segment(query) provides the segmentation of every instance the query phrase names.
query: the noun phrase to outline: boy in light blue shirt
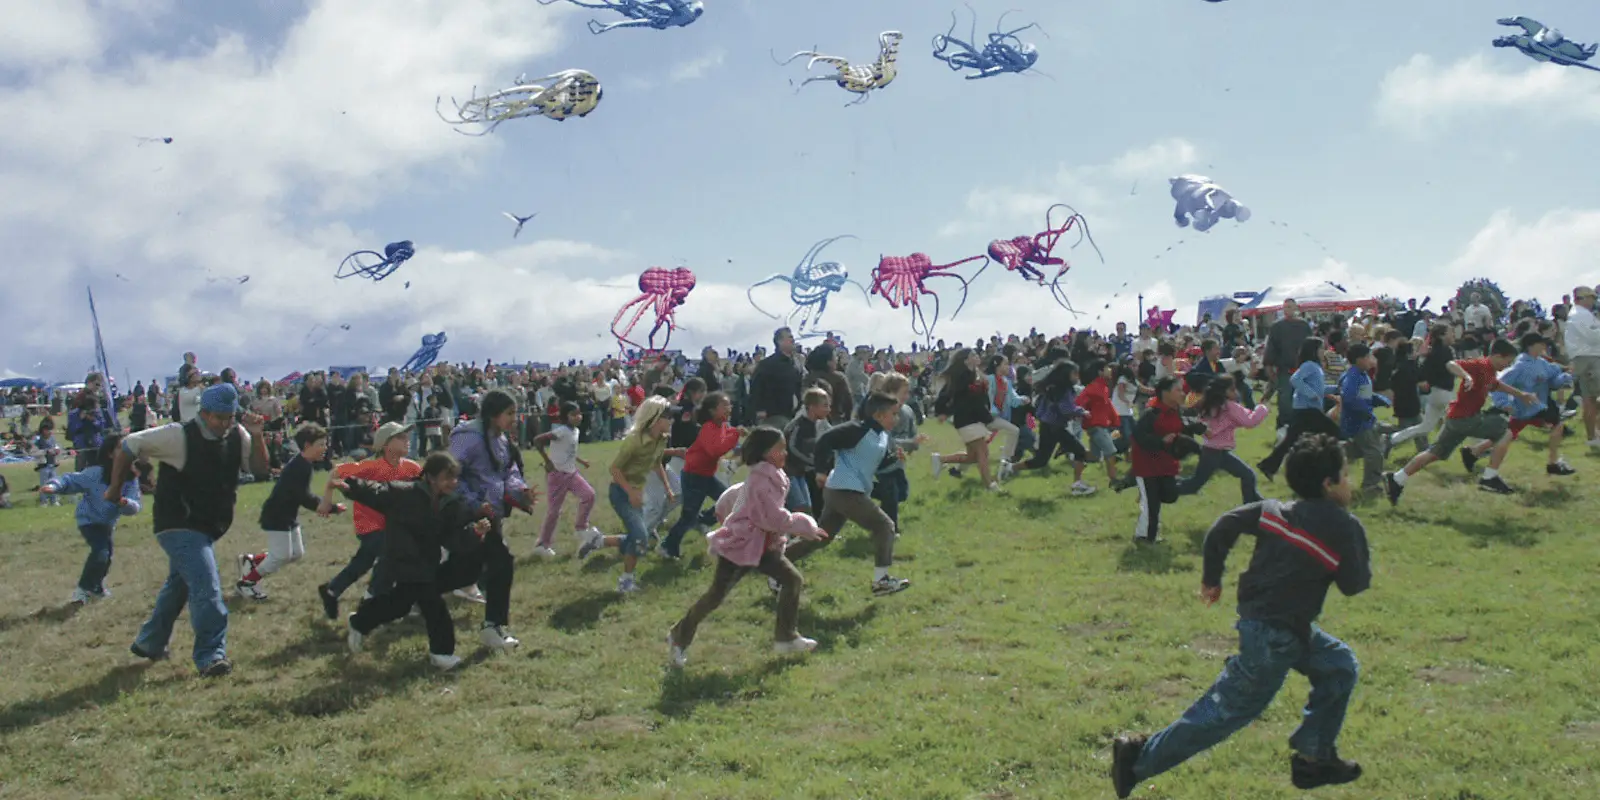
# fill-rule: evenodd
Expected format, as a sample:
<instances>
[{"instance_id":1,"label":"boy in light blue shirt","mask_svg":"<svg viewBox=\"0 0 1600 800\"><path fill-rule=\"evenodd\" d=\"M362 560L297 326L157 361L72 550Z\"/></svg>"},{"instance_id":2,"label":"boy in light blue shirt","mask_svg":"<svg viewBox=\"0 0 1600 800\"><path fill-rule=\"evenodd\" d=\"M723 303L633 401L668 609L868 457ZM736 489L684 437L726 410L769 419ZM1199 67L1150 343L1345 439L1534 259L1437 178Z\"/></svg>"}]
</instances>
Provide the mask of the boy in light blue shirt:
<instances>
[{"instance_id":1,"label":"boy in light blue shirt","mask_svg":"<svg viewBox=\"0 0 1600 800\"><path fill-rule=\"evenodd\" d=\"M113 534L120 517L136 515L140 509L141 492L138 474L134 473L124 484L117 502L106 501L107 485L106 474L122 437L117 434L108 434L103 438L96 464L81 472L69 473L51 478L40 487L41 495L81 494L75 513L75 520L89 548L89 553L83 566L77 588L72 593L70 602L80 604L93 600L109 598L111 594L104 584L113 557Z\"/></svg>"},{"instance_id":2,"label":"boy in light blue shirt","mask_svg":"<svg viewBox=\"0 0 1600 800\"><path fill-rule=\"evenodd\" d=\"M824 490L823 510L819 523L829 536L819 541L799 541L787 548L786 555L793 562L835 540L847 521L855 523L872 533L876 551L872 590L875 595L893 594L909 587L910 582L890 575L888 570L893 564L895 525L871 498L877 471L889 460L904 457L897 447L892 450L890 433L899 418L900 400L887 394L875 393L868 397L863 407L863 419L835 426L817 440L814 458L821 463L831 452L835 465L823 482Z\"/></svg>"}]
</instances>

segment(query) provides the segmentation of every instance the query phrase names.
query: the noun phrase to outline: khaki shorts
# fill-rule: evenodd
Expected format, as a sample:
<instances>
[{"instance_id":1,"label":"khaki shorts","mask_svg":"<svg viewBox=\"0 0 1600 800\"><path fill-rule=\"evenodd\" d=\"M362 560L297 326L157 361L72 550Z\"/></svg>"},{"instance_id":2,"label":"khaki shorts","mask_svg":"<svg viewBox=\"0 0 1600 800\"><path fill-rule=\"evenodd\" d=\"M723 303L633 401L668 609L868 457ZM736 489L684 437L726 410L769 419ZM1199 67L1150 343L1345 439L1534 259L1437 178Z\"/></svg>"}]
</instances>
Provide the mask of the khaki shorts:
<instances>
[{"instance_id":1,"label":"khaki shorts","mask_svg":"<svg viewBox=\"0 0 1600 800\"><path fill-rule=\"evenodd\" d=\"M985 439L989 436L990 432L985 423L973 423L962 427L957 430L957 431L963 443L968 444Z\"/></svg>"},{"instance_id":2,"label":"khaki shorts","mask_svg":"<svg viewBox=\"0 0 1600 800\"><path fill-rule=\"evenodd\" d=\"M1497 441L1507 432L1509 424L1508 417L1502 414L1485 412L1466 419L1446 419L1439 435L1428 451L1441 460L1448 459L1467 439L1477 439Z\"/></svg>"},{"instance_id":3,"label":"khaki shorts","mask_svg":"<svg viewBox=\"0 0 1600 800\"><path fill-rule=\"evenodd\" d=\"M1572 359L1571 364L1573 374L1582 394L1586 398L1600 398L1600 357L1594 356L1581 356Z\"/></svg>"}]
</instances>

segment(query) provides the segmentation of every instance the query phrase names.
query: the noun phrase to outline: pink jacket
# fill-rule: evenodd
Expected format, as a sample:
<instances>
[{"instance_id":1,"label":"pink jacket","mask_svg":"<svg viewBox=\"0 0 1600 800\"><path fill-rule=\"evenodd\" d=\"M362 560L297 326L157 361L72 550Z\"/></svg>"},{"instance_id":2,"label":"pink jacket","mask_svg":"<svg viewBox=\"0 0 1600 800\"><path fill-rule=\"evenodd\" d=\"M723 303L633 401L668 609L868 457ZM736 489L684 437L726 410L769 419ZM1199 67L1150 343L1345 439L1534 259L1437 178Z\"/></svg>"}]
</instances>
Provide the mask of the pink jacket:
<instances>
[{"instance_id":1,"label":"pink jacket","mask_svg":"<svg viewBox=\"0 0 1600 800\"><path fill-rule=\"evenodd\" d=\"M1203 442L1203 447L1219 450L1233 450L1235 446L1235 430L1239 428L1255 428L1265 420L1271 411L1266 405L1259 405L1252 411L1248 411L1236 401L1228 401L1220 413L1213 416L1201 417L1201 421L1208 427Z\"/></svg>"},{"instance_id":2,"label":"pink jacket","mask_svg":"<svg viewBox=\"0 0 1600 800\"><path fill-rule=\"evenodd\" d=\"M723 526L707 535L709 551L738 565L752 567L757 565L766 550L782 550L788 535L818 531L817 521L804 513L791 513L783 508L789 487L789 477L766 461L751 467L747 480L728 489L718 501L715 512Z\"/></svg>"}]
</instances>

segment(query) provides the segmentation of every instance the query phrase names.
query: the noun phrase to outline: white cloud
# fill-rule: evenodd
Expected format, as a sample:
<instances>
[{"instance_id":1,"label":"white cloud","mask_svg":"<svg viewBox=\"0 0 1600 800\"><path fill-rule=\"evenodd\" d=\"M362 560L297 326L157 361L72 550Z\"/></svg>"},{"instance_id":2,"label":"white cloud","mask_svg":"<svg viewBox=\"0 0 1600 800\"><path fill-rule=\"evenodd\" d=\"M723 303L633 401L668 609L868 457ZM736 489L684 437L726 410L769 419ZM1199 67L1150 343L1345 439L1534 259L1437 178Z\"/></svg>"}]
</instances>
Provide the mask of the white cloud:
<instances>
[{"instance_id":1,"label":"white cloud","mask_svg":"<svg viewBox=\"0 0 1600 800\"><path fill-rule=\"evenodd\" d=\"M1166 193L1166 178L1178 173L1198 162L1200 154L1193 144L1181 138L1170 138L1127 151L1103 164L1086 166L1058 165L1054 174L1044 180L1021 186L973 189L965 199L963 216L942 225L937 234L943 237L963 236L1019 226L1017 231L1040 224L1042 212L1053 204L1066 202L1080 209L1101 208L1129 196L1135 181L1158 187L1151 190Z\"/></svg>"},{"instance_id":2,"label":"white cloud","mask_svg":"<svg viewBox=\"0 0 1600 800\"><path fill-rule=\"evenodd\" d=\"M1444 122L1470 116L1484 116L1514 112L1536 114L1542 122L1561 121L1600 122L1600 85L1587 70L1531 62L1519 69L1504 65L1515 53L1491 63L1487 54L1479 54L1442 66L1426 55L1414 55L1408 62L1390 71L1382 80L1376 105L1377 118L1384 124L1416 134L1424 133ZM1519 115L1518 125L1526 121Z\"/></svg>"},{"instance_id":3,"label":"white cloud","mask_svg":"<svg viewBox=\"0 0 1600 800\"><path fill-rule=\"evenodd\" d=\"M680 82L699 79L724 63L726 52L721 48L715 48L704 55L679 64L671 68L669 72L669 82Z\"/></svg>"},{"instance_id":4,"label":"white cloud","mask_svg":"<svg viewBox=\"0 0 1600 800\"><path fill-rule=\"evenodd\" d=\"M87 0L52 0L48 3L31 0L0 0L0 18L7 20L0 28L0 67L46 67L62 61L90 58L101 51L104 29Z\"/></svg>"}]
</instances>

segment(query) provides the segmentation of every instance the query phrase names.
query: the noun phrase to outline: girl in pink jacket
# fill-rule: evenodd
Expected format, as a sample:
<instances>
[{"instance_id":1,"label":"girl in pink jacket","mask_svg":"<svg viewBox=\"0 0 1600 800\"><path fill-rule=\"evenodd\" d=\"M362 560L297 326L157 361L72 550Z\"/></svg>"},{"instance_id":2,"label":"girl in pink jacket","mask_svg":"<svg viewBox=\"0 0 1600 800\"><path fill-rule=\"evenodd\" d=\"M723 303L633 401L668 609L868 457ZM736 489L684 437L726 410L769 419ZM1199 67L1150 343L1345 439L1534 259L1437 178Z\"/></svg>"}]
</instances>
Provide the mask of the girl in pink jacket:
<instances>
[{"instance_id":1,"label":"girl in pink jacket","mask_svg":"<svg viewBox=\"0 0 1600 800\"><path fill-rule=\"evenodd\" d=\"M1190 477L1179 482L1178 491L1179 496L1197 494L1216 471L1221 470L1239 479L1244 504L1259 502L1263 499L1257 492L1257 478L1251 467L1235 455L1235 431L1240 428L1255 428L1265 420L1269 413L1268 406L1259 405L1253 410L1246 410L1238 401L1238 392L1232 376L1218 376L1207 383L1198 411L1198 419L1208 427L1196 468Z\"/></svg>"},{"instance_id":2,"label":"girl in pink jacket","mask_svg":"<svg viewBox=\"0 0 1600 800\"><path fill-rule=\"evenodd\" d=\"M717 558L712 585L668 634L667 640L672 666L682 668L700 622L724 601L728 593L749 570L757 569L779 583L774 649L779 654L805 653L815 648L818 642L799 635L796 629L800 593L804 578L783 554L788 535L816 541L828 537L811 516L784 510L790 482L784 470L788 449L782 433L773 427L759 427L746 438L741 451L742 460L750 469L747 480L725 491L715 507L721 527L707 535L709 552Z\"/></svg>"}]
</instances>

